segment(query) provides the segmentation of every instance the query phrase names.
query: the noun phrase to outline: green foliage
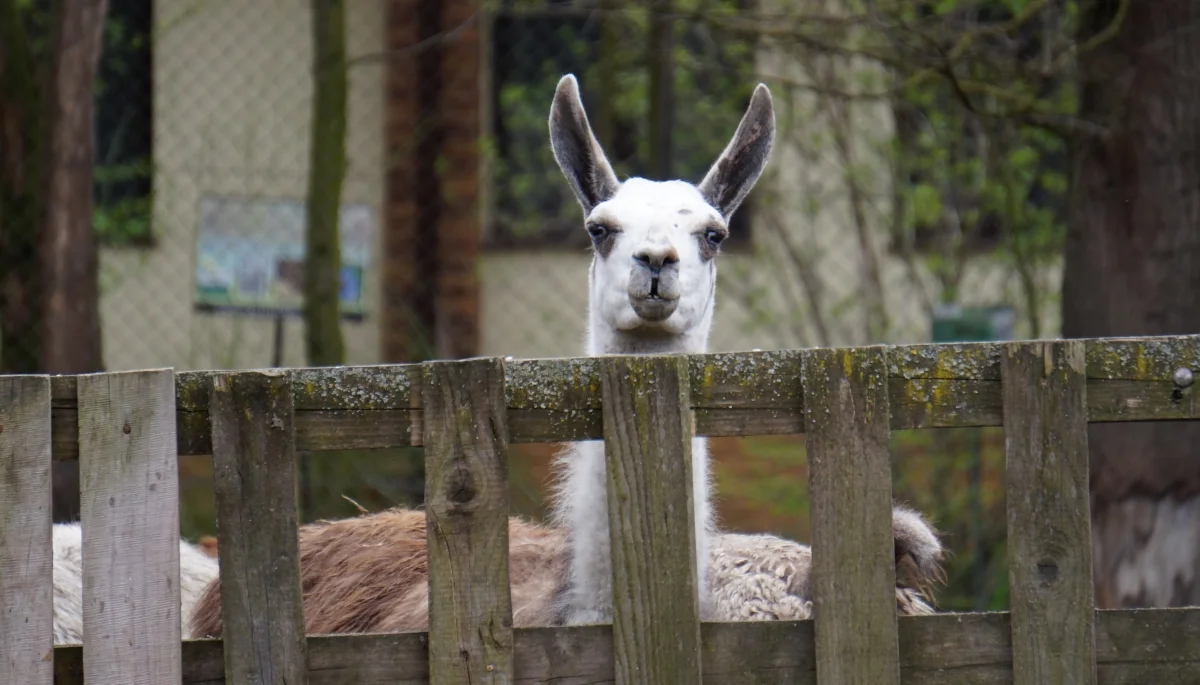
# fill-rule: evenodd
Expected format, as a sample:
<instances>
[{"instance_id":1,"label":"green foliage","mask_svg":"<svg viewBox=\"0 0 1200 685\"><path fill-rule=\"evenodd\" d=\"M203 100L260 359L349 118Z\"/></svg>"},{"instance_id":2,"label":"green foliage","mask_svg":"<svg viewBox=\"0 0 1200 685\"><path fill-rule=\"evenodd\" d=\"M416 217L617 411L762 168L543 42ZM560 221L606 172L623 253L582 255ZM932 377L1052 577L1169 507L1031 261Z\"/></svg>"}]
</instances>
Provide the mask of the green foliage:
<instances>
[{"instance_id":1,"label":"green foliage","mask_svg":"<svg viewBox=\"0 0 1200 685\"><path fill-rule=\"evenodd\" d=\"M978 257L1006 260L1022 273L1023 288L1037 288L1031 274L1036 267L1060 256L1065 236L1066 170L1068 128L1052 126L1046 122L1072 122L1077 100L1070 71L1047 68L1072 48L1076 2L1047 3L1036 0L946 0L924 7L915 3L900 13L908 23L904 28L892 26L880 41L896 48L894 67L901 85L895 94L898 134L892 149L894 168L899 171L897 198L899 202L894 245L922 259L942 284L944 300L955 299L965 262ZM911 47L913 36L941 45L937 49ZM1028 303L1036 302L1045 293L1025 292Z\"/></svg>"},{"instance_id":2,"label":"green foliage","mask_svg":"<svg viewBox=\"0 0 1200 685\"><path fill-rule=\"evenodd\" d=\"M97 142L94 187L93 227L101 244L109 246L142 246L152 244L152 210L153 165L150 143L149 58L151 37L148 31L148 17L137 16L141 23L124 14L112 11L106 18L101 57L95 84Z\"/></svg>"},{"instance_id":3,"label":"green foliage","mask_svg":"<svg viewBox=\"0 0 1200 685\"><path fill-rule=\"evenodd\" d=\"M499 232L518 242L534 239L582 244L585 236L579 225L579 208L555 163L548 144L547 119L550 99L559 78L568 71L577 74L589 117L619 178L646 175L650 163L648 50L657 48L649 43L649 13L637 3L617 3L597 21L587 14L537 13L541 3L522 3L522 10L503 14L496 28L498 39L508 40L498 55L500 76L496 77L498 135L494 175L495 211ZM718 36L706 22L681 18L673 21L673 81L672 176L698 182L725 146L748 101L754 85L752 41ZM720 0L714 8L735 8L733 0Z\"/></svg>"}]
</instances>

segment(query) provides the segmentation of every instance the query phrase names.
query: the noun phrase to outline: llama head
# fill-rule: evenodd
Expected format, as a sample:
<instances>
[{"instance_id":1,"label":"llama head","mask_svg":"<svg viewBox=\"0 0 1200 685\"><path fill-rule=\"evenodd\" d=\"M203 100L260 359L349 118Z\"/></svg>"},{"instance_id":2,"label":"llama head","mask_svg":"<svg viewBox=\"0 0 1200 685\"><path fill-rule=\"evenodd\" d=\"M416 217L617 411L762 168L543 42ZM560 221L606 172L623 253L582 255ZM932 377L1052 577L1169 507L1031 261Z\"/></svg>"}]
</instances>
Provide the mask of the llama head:
<instances>
[{"instance_id":1,"label":"llama head","mask_svg":"<svg viewBox=\"0 0 1200 685\"><path fill-rule=\"evenodd\" d=\"M728 223L765 168L774 142L775 125L772 98L766 85L758 84L735 134L698 186L681 180L654 181L634 177L620 183L590 127L574 76L568 74L558 82L551 109L549 124L552 152L583 210L584 223L593 243L593 261L589 276L591 353L660 350L702 351L711 324L716 275L715 257L728 233ZM670 339L689 338L693 344L671 345Z\"/></svg>"}]
</instances>

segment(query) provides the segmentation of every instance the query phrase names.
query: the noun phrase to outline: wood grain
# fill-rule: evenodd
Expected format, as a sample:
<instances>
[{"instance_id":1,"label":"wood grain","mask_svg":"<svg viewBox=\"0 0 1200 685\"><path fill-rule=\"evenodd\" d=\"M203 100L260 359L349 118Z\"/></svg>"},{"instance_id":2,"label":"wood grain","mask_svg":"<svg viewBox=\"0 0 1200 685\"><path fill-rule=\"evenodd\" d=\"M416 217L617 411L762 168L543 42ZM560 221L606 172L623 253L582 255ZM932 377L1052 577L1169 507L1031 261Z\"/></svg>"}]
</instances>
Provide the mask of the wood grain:
<instances>
[{"instance_id":1,"label":"wood grain","mask_svg":"<svg viewBox=\"0 0 1200 685\"><path fill-rule=\"evenodd\" d=\"M137 685L179 681L181 677L179 559L179 496L174 413L174 372L169 369L87 375L78 377L83 596L84 664L89 684Z\"/></svg>"},{"instance_id":2,"label":"wood grain","mask_svg":"<svg viewBox=\"0 0 1200 685\"><path fill-rule=\"evenodd\" d=\"M699 606L697 581L691 446L692 433L686 360L680 356L614 356L601 359L601 380L607 476L607 496L613 581L615 683L695 684L699 681L701 669Z\"/></svg>"},{"instance_id":3,"label":"wood grain","mask_svg":"<svg viewBox=\"0 0 1200 685\"><path fill-rule=\"evenodd\" d=\"M898 618L903 682L936 685L1012 685L1010 614L1003 612L902 617ZM1200 608L1096 611L1096 640L1099 682L1103 685L1194 685L1200 666ZM816 685L813 621L702 623L703 685ZM308 672L310 685L423 685L429 682L425 632L372 635L309 636L308 641ZM607 626L515 629L515 682L520 684L589 685L614 681L612 630ZM185 641L182 646L184 685L220 685L226 682L220 640ZM54 649L55 685L83 685L81 649L75 645Z\"/></svg>"},{"instance_id":4,"label":"wood grain","mask_svg":"<svg viewBox=\"0 0 1200 685\"><path fill-rule=\"evenodd\" d=\"M1085 348L1081 341L1009 343L1001 360L1004 403L1009 576L1012 617L1013 676L1015 685L1045 683L1096 683L1095 650L1085 382Z\"/></svg>"},{"instance_id":5,"label":"wood grain","mask_svg":"<svg viewBox=\"0 0 1200 685\"><path fill-rule=\"evenodd\" d=\"M421 393L425 405L426 479L425 493L429 575L429 658L431 684L513 683L513 637L508 558L508 432L506 423L504 365L498 358L448 362L432 362L425 366Z\"/></svg>"},{"instance_id":6,"label":"wood grain","mask_svg":"<svg viewBox=\"0 0 1200 685\"><path fill-rule=\"evenodd\" d=\"M895 600L895 575L892 524L891 462L889 452L887 361L883 347L848 350L816 349L805 352L803 363L803 385L807 409L807 451L811 499L814 611L818 679L824 685L862 683L898 685L900 676Z\"/></svg>"},{"instance_id":7,"label":"wood grain","mask_svg":"<svg viewBox=\"0 0 1200 685\"><path fill-rule=\"evenodd\" d=\"M51 485L51 393L49 376L0 376L0 682L48 685L53 679L52 662L46 658L53 648L52 616Z\"/></svg>"},{"instance_id":8,"label":"wood grain","mask_svg":"<svg viewBox=\"0 0 1200 685\"><path fill-rule=\"evenodd\" d=\"M292 390L286 372L264 371L214 374L211 378L211 407L214 478L221 575L221 607L223 623L225 673L231 683L284 683L302 685L307 682L306 647L299 575L297 492Z\"/></svg>"}]
</instances>

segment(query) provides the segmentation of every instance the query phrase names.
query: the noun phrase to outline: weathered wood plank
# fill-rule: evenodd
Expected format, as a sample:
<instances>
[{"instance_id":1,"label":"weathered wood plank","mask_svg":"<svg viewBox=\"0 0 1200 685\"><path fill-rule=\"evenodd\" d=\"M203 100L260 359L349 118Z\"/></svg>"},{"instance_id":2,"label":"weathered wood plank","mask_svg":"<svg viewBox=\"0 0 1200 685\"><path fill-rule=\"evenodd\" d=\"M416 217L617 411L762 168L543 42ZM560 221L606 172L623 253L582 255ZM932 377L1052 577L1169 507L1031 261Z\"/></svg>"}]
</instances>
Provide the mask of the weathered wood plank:
<instances>
[{"instance_id":1,"label":"weathered wood plank","mask_svg":"<svg viewBox=\"0 0 1200 685\"><path fill-rule=\"evenodd\" d=\"M51 481L51 392L49 376L0 376L0 682L48 685L53 677L52 663L46 658L53 646L52 620Z\"/></svg>"},{"instance_id":2,"label":"weathered wood plank","mask_svg":"<svg viewBox=\"0 0 1200 685\"><path fill-rule=\"evenodd\" d=\"M680 356L613 356L600 359L607 486L607 500L613 580L613 629L616 683L695 684L701 673L700 632L692 468L692 429L686 360Z\"/></svg>"},{"instance_id":3,"label":"weathered wood plank","mask_svg":"<svg viewBox=\"0 0 1200 685\"><path fill-rule=\"evenodd\" d=\"M1200 335L1177 335L1136 338L1111 338L1082 340L1085 347L1087 378L1094 379L1156 381L1170 381L1178 368L1188 368L1195 373L1200 371Z\"/></svg>"},{"instance_id":4,"label":"weathered wood plank","mask_svg":"<svg viewBox=\"0 0 1200 685\"><path fill-rule=\"evenodd\" d=\"M297 412L295 429L298 448L312 451L385 448L399 446L420 446L424 442L421 433L421 412L412 410L330 410Z\"/></svg>"},{"instance_id":5,"label":"weathered wood plank","mask_svg":"<svg viewBox=\"0 0 1200 685\"><path fill-rule=\"evenodd\" d=\"M817 349L805 352L803 363L803 386L807 409L806 447L810 479L817 670L821 685L847 683L898 684L900 671L895 604L895 573L893 557L891 471L886 351L881 347L852 350Z\"/></svg>"},{"instance_id":6,"label":"weathered wood plank","mask_svg":"<svg viewBox=\"0 0 1200 685\"><path fill-rule=\"evenodd\" d=\"M1003 425L1000 381L906 379L889 378L890 426L893 430L962 427L986 427ZM331 409L296 411L296 448L315 451L346 449L381 449L422 445L422 409ZM1093 423L1178 420L1200 420L1200 395L1195 386L1181 391L1168 381L1113 380L1088 380L1088 421ZM507 410L511 443L529 443L603 439L601 409L578 409L566 403L562 409L531 409L510 406ZM804 433L803 406L728 408L698 406L693 402L696 434L702 437L795 434ZM177 411L178 454L183 455L211 455L207 411ZM53 457L55 461L77 459L77 409L57 406L53 411Z\"/></svg>"},{"instance_id":7,"label":"weathered wood plank","mask_svg":"<svg viewBox=\"0 0 1200 685\"><path fill-rule=\"evenodd\" d=\"M1096 643L1100 685L1194 685L1200 669L1200 608L1108 610L1096 611ZM898 617L903 682L942 685L1011 685L1012 677L1010 616L1004 612ZM702 623L704 685L816 685L813 621ZM312 636L307 639L309 681L312 685L383 684L423 685L428 682L425 632L375 635ZM608 625L587 627L518 629L514 631L515 682L524 684L587 685L614 681L612 632ZM225 683L221 641L205 640L182 643L184 685L220 685ZM78 646L54 648L55 685L82 685L82 652Z\"/></svg>"},{"instance_id":8,"label":"weathered wood plank","mask_svg":"<svg viewBox=\"0 0 1200 685\"><path fill-rule=\"evenodd\" d=\"M1080 341L1007 344L1002 360L1002 379L1004 399L1008 541L1014 675L1014 683L1096 683L1092 566L1089 506L1088 452L1085 389L1085 347Z\"/></svg>"},{"instance_id":9,"label":"weathered wood plank","mask_svg":"<svg viewBox=\"0 0 1200 685\"><path fill-rule=\"evenodd\" d=\"M425 493L429 575L429 657L431 683L511 683L513 678L513 636L508 560L508 431L506 422L504 365L498 358L426 364L421 393L426 408L424 426L426 477Z\"/></svg>"},{"instance_id":10,"label":"weathered wood plank","mask_svg":"<svg viewBox=\"0 0 1200 685\"><path fill-rule=\"evenodd\" d=\"M214 374L211 378L211 407L214 479L221 574L225 673L233 683L285 683L301 685L307 682L306 648L299 576L298 527L293 398L287 373L265 371Z\"/></svg>"},{"instance_id":11,"label":"weathered wood plank","mask_svg":"<svg viewBox=\"0 0 1200 685\"><path fill-rule=\"evenodd\" d=\"M179 498L174 411L174 372L169 369L78 376L83 595L84 662L88 683L139 684L178 682L181 676L179 644L181 636L179 573Z\"/></svg>"},{"instance_id":12,"label":"weathered wood plank","mask_svg":"<svg viewBox=\"0 0 1200 685\"><path fill-rule=\"evenodd\" d=\"M305 450L379 449L422 444L419 365L382 365L325 369L292 369L297 447ZM1000 343L910 345L889 347L888 387L891 429L1000 426L1003 414L1000 381ZM1200 335L1134 339L1086 340L1088 422L1200 420L1200 387L1177 388L1171 380L1177 368L1187 368L1200 376ZM696 434L706 436L793 434L805 431L802 398L792 385L801 351L785 351L691 355L687 356ZM506 401L511 443L602 439L603 433L598 367L594 358L518 360L506 365ZM211 372L184 372L177 375L179 454L209 454L208 394ZM74 377L52 378L54 459L77 459Z\"/></svg>"}]
</instances>

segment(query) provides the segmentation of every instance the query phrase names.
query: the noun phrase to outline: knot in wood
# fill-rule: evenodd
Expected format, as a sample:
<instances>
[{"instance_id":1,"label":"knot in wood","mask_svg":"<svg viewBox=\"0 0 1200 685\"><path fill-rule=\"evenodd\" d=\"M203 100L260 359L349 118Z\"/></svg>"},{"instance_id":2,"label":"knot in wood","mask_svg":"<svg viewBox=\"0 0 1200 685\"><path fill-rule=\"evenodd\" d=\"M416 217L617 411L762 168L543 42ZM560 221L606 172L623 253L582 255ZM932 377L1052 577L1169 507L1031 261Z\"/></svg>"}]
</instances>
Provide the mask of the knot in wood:
<instances>
[{"instance_id":1,"label":"knot in wood","mask_svg":"<svg viewBox=\"0 0 1200 685\"><path fill-rule=\"evenodd\" d=\"M1057 561L1050 559L1043 559L1037 563L1037 572L1040 579L1044 585L1050 585L1055 583L1059 576L1059 567Z\"/></svg>"},{"instance_id":2,"label":"knot in wood","mask_svg":"<svg viewBox=\"0 0 1200 685\"><path fill-rule=\"evenodd\" d=\"M456 459L450 471L446 485L446 496L452 502L459 505L466 505L475 500L478 492L473 471L465 459Z\"/></svg>"}]
</instances>

